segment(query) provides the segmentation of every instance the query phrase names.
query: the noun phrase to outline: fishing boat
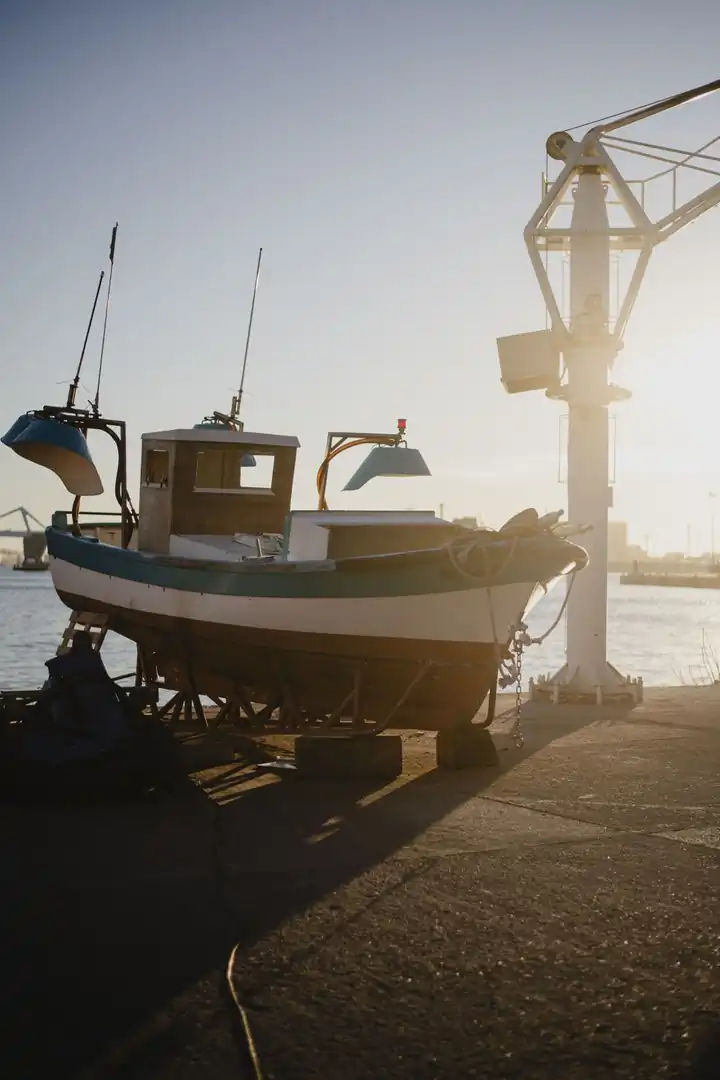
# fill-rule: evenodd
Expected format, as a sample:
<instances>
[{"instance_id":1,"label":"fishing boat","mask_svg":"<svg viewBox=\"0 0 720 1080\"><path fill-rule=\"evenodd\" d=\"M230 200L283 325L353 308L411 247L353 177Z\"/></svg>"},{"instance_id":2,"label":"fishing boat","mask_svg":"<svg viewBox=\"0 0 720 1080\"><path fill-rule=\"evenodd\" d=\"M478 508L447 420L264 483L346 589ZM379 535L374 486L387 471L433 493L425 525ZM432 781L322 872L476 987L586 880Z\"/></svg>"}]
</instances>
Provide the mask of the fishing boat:
<instances>
[{"instance_id":1,"label":"fishing boat","mask_svg":"<svg viewBox=\"0 0 720 1080\"><path fill-rule=\"evenodd\" d=\"M405 419L391 432L330 432L318 474L318 505L314 510L291 507L298 438L288 435L246 431L238 417L243 384L228 413L215 412L194 426L143 434L138 513L127 494L125 423L104 419L99 410L49 406L21 417L2 440L12 450L53 470L75 497L72 512L56 513L46 535L51 575L58 597L71 609L104 617L107 628L136 643L144 675L176 693L177 708L209 696L221 706L221 714L254 728L278 724L288 730L412 728L434 730L470 724L496 680L514 634L534 602L559 579L583 568L588 555L565 535L557 514L540 517L533 509L522 512L500 529L472 529L446 521L431 511L332 511L326 497L329 467L343 450L370 445L370 453L345 488L356 491L375 476L427 476L430 472L419 451L408 446ZM85 439L91 429L110 433L119 451L115 489L121 523L121 547L82 534L79 499L104 489Z\"/></svg>"},{"instance_id":2,"label":"fishing boat","mask_svg":"<svg viewBox=\"0 0 720 1080\"><path fill-rule=\"evenodd\" d=\"M556 532L557 515L546 521L528 510L497 531L452 525L431 511L333 511L326 507L323 490L317 510L290 508L298 440L293 436L246 432L221 414L194 427L143 434L138 521L124 504L125 544L120 548L81 534L78 501L72 514L56 513L46 535L52 580L59 597L70 609L106 615L108 627L137 644L145 661L169 689L221 699L256 724L281 709L304 724L353 724L434 729L472 721L492 685L515 628L554 581L586 564L585 551ZM47 428L70 423L69 416L29 414L25 438L4 437L13 450L55 433ZM395 434L362 436L386 454L379 466L386 476L394 466L388 455L397 455L401 473L406 430L402 423ZM85 453L73 464L75 487L92 488L93 461ZM328 453L320 468L321 486L327 482ZM266 483L251 477L262 464ZM137 530L137 550L128 545Z\"/></svg>"}]
</instances>

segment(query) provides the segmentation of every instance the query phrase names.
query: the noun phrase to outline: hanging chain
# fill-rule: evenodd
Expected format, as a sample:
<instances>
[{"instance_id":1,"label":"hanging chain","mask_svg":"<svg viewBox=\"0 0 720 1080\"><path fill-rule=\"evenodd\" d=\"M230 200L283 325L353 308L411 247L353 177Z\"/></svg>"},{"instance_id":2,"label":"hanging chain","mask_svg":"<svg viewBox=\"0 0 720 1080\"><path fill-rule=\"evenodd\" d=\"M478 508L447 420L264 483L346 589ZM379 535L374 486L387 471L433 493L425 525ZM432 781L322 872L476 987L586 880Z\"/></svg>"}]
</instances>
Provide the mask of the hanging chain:
<instances>
[{"instance_id":1,"label":"hanging chain","mask_svg":"<svg viewBox=\"0 0 720 1080\"><path fill-rule=\"evenodd\" d=\"M512 739L518 747L523 746L524 740L521 728L522 706L522 670L524 651L526 646L533 643L533 639L528 636L526 624L520 622L513 628L507 656L501 662L498 682L501 689L513 686L515 693L514 717L511 732Z\"/></svg>"},{"instance_id":2,"label":"hanging chain","mask_svg":"<svg viewBox=\"0 0 720 1080\"><path fill-rule=\"evenodd\" d=\"M513 636L513 647L515 658L516 677L515 682L515 715L511 735L517 747L522 747L524 743L524 738L521 725L522 711L522 667L525 643L529 641L525 624L521 623L517 628Z\"/></svg>"},{"instance_id":3,"label":"hanging chain","mask_svg":"<svg viewBox=\"0 0 720 1080\"><path fill-rule=\"evenodd\" d=\"M521 726L522 710L522 670L524 650L526 646L542 644L555 629L565 613L577 572L577 566L575 566L567 586L564 600L556 617L546 631L538 637L530 637L526 623L520 621L511 628L509 645L505 652L498 638L490 585L486 585L485 590L497 665L497 688L502 690L514 685L515 695L514 718L510 734L517 748L525 745ZM485 548L474 540L461 546L452 540L447 546L450 562L462 577L475 581L478 575L469 573L463 565L468 553L478 547L486 560ZM519 538L515 537L509 553L501 569L493 576L498 577L512 559ZM483 574L487 576L487 565Z\"/></svg>"},{"instance_id":4,"label":"hanging chain","mask_svg":"<svg viewBox=\"0 0 720 1080\"><path fill-rule=\"evenodd\" d=\"M576 570L573 570L566 590L566 594L558 614L546 631L538 637L530 637L527 625L521 621L514 625L511 630L510 642L506 656L499 662L498 687L502 689L514 686L515 695L514 721L511 734L517 746L522 746L524 742L521 726L522 704L522 669L524 650L527 646L542 644L558 625L565 612L576 575ZM493 635L497 646L497 636L495 632L493 618Z\"/></svg>"}]
</instances>

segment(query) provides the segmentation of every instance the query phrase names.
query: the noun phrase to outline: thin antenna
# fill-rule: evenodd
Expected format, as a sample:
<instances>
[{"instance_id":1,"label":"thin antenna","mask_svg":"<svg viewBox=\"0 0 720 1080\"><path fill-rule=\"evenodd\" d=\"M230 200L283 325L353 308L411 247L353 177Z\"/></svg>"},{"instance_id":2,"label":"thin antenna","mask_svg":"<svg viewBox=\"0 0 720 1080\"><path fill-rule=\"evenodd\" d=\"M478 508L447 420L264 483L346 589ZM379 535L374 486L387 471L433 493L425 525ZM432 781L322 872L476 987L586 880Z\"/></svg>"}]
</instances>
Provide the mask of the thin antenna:
<instances>
[{"instance_id":1,"label":"thin antenna","mask_svg":"<svg viewBox=\"0 0 720 1080\"><path fill-rule=\"evenodd\" d=\"M93 322L100 292L104 276L104 271L101 271L92 309L85 336L75 377L69 388L66 408L70 409L74 407L80 376L90 332Z\"/></svg>"},{"instance_id":2,"label":"thin antenna","mask_svg":"<svg viewBox=\"0 0 720 1080\"><path fill-rule=\"evenodd\" d=\"M240 385L237 396L233 398L230 415L231 421L237 421L240 412L248 357L257 291L263 250L261 246L259 252L252 298L246 342L242 368Z\"/></svg>"},{"instance_id":3,"label":"thin antenna","mask_svg":"<svg viewBox=\"0 0 720 1080\"><path fill-rule=\"evenodd\" d=\"M112 233L109 253L110 267L108 285L105 308L103 329L98 376L95 399L92 403L93 412L96 416L99 415L99 398L103 366L104 349L105 345L108 315L113 273L116 238L119 223L115 223Z\"/></svg>"}]
</instances>

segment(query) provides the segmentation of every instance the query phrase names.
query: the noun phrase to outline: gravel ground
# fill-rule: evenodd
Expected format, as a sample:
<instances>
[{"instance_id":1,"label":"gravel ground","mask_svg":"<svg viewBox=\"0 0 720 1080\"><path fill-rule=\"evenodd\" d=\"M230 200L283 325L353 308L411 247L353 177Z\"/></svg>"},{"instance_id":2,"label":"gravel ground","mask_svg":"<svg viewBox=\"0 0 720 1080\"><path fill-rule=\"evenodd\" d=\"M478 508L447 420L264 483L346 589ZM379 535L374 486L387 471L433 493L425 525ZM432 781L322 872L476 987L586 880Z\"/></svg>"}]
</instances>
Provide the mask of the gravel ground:
<instances>
[{"instance_id":1,"label":"gravel ground","mask_svg":"<svg viewBox=\"0 0 720 1080\"><path fill-rule=\"evenodd\" d=\"M0 808L0 881L4 910L0 938L4 964L2 1074L10 1080L37 1078L246 1078L220 988L229 948L241 941L233 985L248 1009L267 1080L314 1078L593 1078L720 1077L720 1053L702 1070L690 1062L720 1017L720 689L649 691L646 703L629 714L568 708L525 711L526 747L515 750L502 717L496 727L501 769L451 775L434 771L430 736L408 736L404 777L387 786L321 783L264 776L237 764L207 768L199 775L206 792L151 804L86 811Z\"/></svg>"}]
</instances>

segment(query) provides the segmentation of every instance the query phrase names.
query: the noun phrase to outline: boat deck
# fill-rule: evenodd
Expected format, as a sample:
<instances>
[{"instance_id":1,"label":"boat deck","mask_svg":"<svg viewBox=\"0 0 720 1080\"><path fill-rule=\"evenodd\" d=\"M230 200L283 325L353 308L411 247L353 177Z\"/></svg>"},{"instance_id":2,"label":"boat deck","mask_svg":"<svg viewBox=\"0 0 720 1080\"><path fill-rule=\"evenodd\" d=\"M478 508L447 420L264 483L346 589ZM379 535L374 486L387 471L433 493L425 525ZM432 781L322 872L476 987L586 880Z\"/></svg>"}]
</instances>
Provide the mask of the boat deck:
<instances>
[{"instance_id":1,"label":"boat deck","mask_svg":"<svg viewBox=\"0 0 720 1080\"><path fill-rule=\"evenodd\" d=\"M5 915L0 933L3 958L4 1072L15 1080L43 1075L154 1080L180 1076L229 1080L241 1076L226 1009L218 988L230 945L241 942L235 987L247 1008L266 1074L277 1080L482 1077L649 1078L690 1075L684 1068L705 1027L720 1020L717 890L720 841L720 687L652 691L633 711L527 706L524 748L515 748L505 699L493 732L502 758L500 769L451 774L435 771L432 735L407 733L404 775L389 785L316 782L258 773L248 761L232 761L228 737L201 738L185 750L204 791L147 805L83 810L1 807L0 858Z\"/></svg>"}]
</instances>

